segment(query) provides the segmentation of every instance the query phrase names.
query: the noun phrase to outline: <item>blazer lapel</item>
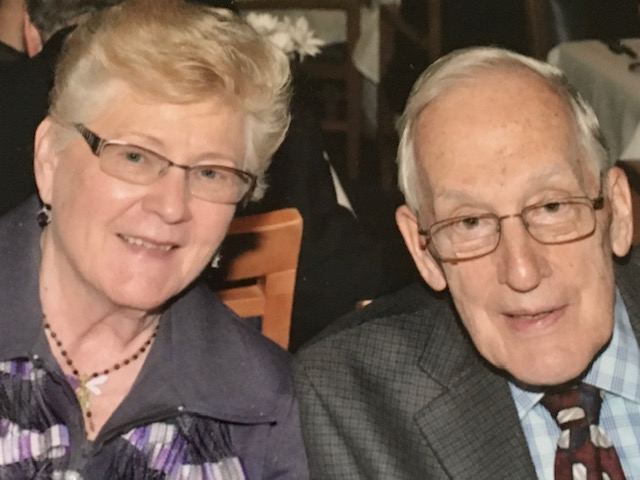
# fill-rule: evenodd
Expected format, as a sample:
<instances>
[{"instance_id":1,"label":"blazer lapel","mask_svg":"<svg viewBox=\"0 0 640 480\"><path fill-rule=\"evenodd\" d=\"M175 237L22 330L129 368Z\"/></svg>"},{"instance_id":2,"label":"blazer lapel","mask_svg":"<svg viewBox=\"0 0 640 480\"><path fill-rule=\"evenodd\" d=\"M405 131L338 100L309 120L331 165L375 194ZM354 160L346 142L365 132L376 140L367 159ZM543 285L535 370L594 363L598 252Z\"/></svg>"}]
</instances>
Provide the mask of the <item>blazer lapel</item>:
<instances>
[{"instance_id":1,"label":"blazer lapel","mask_svg":"<svg viewBox=\"0 0 640 480\"><path fill-rule=\"evenodd\" d=\"M498 478L535 478L535 471L510 392L507 381L493 370L477 353L457 320L450 315L444 315L438 323L426 346L420 365L425 372L442 386L442 394L429 401L416 416L415 420L426 442L452 479L492 480Z\"/></svg>"}]
</instances>

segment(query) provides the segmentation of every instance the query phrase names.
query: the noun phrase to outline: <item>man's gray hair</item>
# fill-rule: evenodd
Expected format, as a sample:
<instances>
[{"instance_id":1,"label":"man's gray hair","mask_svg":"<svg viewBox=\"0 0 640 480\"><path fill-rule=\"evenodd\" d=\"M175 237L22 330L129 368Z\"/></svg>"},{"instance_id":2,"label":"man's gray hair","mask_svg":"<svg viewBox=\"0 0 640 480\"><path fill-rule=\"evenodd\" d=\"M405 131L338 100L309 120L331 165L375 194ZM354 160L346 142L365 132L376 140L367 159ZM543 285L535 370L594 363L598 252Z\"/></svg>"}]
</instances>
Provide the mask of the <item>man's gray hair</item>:
<instances>
[{"instance_id":1,"label":"man's gray hair","mask_svg":"<svg viewBox=\"0 0 640 480\"><path fill-rule=\"evenodd\" d=\"M418 175L415 153L415 127L418 116L434 100L456 86L473 80L479 73L500 70L525 70L540 76L567 106L570 116L577 128L579 143L596 176L613 166L595 114L590 106L567 80L564 74L557 68L547 63L503 49L494 47L475 47L455 51L437 60L415 82L403 113L397 124L400 140L397 157L398 167L398 182L406 203L414 212L418 212L420 201Z\"/></svg>"}]
</instances>

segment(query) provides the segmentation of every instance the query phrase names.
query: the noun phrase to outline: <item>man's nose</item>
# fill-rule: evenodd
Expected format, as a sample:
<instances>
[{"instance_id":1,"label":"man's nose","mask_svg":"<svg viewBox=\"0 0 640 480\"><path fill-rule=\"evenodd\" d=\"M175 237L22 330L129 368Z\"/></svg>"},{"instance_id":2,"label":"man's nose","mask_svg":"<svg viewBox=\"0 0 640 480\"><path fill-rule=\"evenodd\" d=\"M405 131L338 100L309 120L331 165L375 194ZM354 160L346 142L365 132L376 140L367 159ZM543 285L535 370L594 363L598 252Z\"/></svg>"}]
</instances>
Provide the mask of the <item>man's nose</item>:
<instances>
[{"instance_id":1,"label":"man's nose","mask_svg":"<svg viewBox=\"0 0 640 480\"><path fill-rule=\"evenodd\" d=\"M525 292L534 290L542 280L550 274L550 266L545 256L545 251L548 247L537 242L526 229L521 217L517 216L512 216L501 219L501 236L499 245L494 253L498 260L498 279L500 283L509 285L514 291Z\"/></svg>"}]
</instances>

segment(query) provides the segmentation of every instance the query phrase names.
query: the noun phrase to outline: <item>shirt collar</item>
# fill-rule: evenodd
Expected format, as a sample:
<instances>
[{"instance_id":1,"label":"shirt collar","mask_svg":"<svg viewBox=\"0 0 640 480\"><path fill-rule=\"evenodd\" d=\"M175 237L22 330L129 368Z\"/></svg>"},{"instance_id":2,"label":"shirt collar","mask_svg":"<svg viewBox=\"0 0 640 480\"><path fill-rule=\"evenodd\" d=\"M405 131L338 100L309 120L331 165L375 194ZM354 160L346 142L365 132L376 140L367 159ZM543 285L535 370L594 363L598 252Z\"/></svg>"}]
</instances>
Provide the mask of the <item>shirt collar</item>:
<instances>
[{"instance_id":1,"label":"shirt collar","mask_svg":"<svg viewBox=\"0 0 640 480\"><path fill-rule=\"evenodd\" d=\"M584 379L585 383L593 385L612 394L617 395L636 403L640 403L640 352L635 335L632 329L628 313L618 288L616 291L616 297L614 311L614 328L611 341L602 353L594 362ZM519 416L521 420L538 404L544 393L525 391L509 381L510 388Z\"/></svg>"}]
</instances>

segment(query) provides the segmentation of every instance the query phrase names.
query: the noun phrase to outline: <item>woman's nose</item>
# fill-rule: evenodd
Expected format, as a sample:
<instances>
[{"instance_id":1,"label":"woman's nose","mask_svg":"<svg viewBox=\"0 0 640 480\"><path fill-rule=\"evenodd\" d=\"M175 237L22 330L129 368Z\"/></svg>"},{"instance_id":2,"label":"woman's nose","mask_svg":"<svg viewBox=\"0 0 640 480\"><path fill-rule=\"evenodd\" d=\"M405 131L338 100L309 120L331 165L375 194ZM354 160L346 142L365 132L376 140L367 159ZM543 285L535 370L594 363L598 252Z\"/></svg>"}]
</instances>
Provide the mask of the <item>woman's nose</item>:
<instances>
[{"instance_id":1,"label":"woman's nose","mask_svg":"<svg viewBox=\"0 0 640 480\"><path fill-rule=\"evenodd\" d=\"M185 170L178 168L168 168L158 179L148 186L148 190L145 195L143 201L143 207L145 211L153 212L158 215L167 223L178 223L190 219L191 215L189 207L190 194L187 183L187 176Z\"/></svg>"}]
</instances>

